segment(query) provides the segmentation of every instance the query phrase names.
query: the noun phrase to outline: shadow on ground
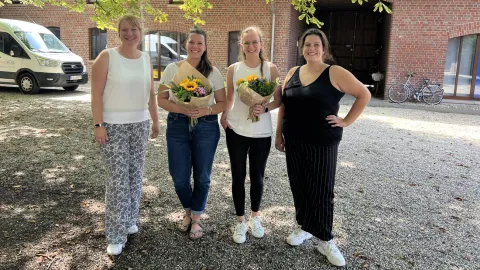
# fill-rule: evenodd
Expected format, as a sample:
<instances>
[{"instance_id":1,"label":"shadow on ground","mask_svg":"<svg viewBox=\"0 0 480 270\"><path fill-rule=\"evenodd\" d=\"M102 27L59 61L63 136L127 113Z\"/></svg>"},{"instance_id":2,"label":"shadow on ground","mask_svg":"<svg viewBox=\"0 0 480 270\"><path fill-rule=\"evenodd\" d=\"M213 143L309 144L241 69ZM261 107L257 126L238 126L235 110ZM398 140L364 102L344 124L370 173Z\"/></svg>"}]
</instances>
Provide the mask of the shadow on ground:
<instances>
[{"instance_id":1,"label":"shadow on ground","mask_svg":"<svg viewBox=\"0 0 480 270\"><path fill-rule=\"evenodd\" d=\"M105 171L97 145L93 142L88 93L51 90L35 96L24 95L13 89L0 88L1 113L0 118L0 230L2 242L0 249L0 269L199 269L203 266L211 266L215 269L334 269L314 248L317 240L307 241L305 245L293 248L285 244L285 238L294 227L294 210L286 172L284 155L272 148L267 167L262 211L266 238L255 239L249 235L244 246L233 243L230 229L235 219L230 190L231 185L228 155L223 134L216 154L210 194L204 224L207 233L203 239L192 241L175 229L175 224L182 219L181 207L176 197L168 172L163 120L161 137L149 142L145 172L139 234L131 238L124 252L115 258L107 256L103 220ZM474 269L479 263L479 249L474 237L480 234L480 208L478 202L480 170L480 121L477 116L449 114L379 107L369 108L358 122L345 130L340 149L336 188L336 205L334 227L337 243L347 259L347 269ZM340 113L345 114L350 105L343 105ZM167 115L161 112L161 120Z\"/></svg>"}]
</instances>

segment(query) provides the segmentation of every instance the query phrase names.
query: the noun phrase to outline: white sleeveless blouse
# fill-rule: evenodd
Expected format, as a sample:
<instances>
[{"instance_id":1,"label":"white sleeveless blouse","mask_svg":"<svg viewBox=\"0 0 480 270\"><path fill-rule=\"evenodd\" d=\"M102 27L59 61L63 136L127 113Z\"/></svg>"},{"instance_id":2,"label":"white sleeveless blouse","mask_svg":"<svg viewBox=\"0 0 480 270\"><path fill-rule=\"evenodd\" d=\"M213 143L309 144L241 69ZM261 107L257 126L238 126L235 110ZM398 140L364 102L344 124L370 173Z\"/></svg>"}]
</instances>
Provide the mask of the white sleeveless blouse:
<instances>
[{"instance_id":1,"label":"white sleeveless blouse","mask_svg":"<svg viewBox=\"0 0 480 270\"><path fill-rule=\"evenodd\" d=\"M273 131L272 128L272 124L270 112L266 113L260 115L260 121L254 123L249 119L247 119L249 112L249 107L240 100L237 91L238 86L235 84L240 78L245 78L249 75L255 75L260 78L261 77L260 66L253 68L247 67L243 60L234 64L233 85L234 83L234 102L233 107L227 116L227 120L234 132L242 136L256 138L263 138L272 136ZM271 81L270 67L272 63L265 61L263 63L263 77Z\"/></svg>"},{"instance_id":2,"label":"white sleeveless blouse","mask_svg":"<svg viewBox=\"0 0 480 270\"><path fill-rule=\"evenodd\" d=\"M105 123L116 124L123 124L140 122L148 120L148 105L150 96L151 82L151 68L149 55L142 51L141 57L137 59L131 59L123 57L115 48L109 48L107 51L109 55L109 61L107 78L103 96L103 119Z\"/></svg>"}]
</instances>

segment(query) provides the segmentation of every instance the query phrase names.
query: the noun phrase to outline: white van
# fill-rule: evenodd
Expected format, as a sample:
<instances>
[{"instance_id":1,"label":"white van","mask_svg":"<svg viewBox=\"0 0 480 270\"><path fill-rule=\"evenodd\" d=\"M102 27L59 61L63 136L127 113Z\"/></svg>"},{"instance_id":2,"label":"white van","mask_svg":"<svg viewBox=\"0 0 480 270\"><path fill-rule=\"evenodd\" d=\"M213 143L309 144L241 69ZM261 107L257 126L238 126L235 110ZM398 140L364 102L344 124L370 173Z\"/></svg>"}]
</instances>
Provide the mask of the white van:
<instances>
[{"instance_id":1,"label":"white van","mask_svg":"<svg viewBox=\"0 0 480 270\"><path fill-rule=\"evenodd\" d=\"M88 82L88 75L86 71L86 67L81 57L73 53L51 32L43 26L27 22L15 20L0 19L0 84L17 84L24 93L33 94L38 93L41 87L61 87L68 91L72 91L78 88L79 84L84 84Z\"/></svg>"}]
</instances>

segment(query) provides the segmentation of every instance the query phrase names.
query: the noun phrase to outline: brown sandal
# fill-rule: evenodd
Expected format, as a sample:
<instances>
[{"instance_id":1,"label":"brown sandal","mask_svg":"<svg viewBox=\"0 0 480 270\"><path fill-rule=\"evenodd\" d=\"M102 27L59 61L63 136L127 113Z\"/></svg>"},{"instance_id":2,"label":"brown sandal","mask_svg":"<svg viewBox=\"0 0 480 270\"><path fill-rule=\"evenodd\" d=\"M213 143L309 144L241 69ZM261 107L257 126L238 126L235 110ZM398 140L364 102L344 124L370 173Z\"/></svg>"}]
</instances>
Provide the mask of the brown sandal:
<instances>
[{"instance_id":1,"label":"brown sandal","mask_svg":"<svg viewBox=\"0 0 480 270\"><path fill-rule=\"evenodd\" d=\"M192 222L192 218L190 217L189 216L190 222L187 224L182 223L184 222L186 216L185 215L183 219L177 226L177 228L180 232L185 233L189 231L191 227Z\"/></svg>"},{"instance_id":2,"label":"brown sandal","mask_svg":"<svg viewBox=\"0 0 480 270\"><path fill-rule=\"evenodd\" d=\"M191 223L191 225L196 224L197 224L201 227L199 229L195 230L190 230L189 234L189 238L192 240L196 240L202 238L204 233L203 228L201 226L200 220L193 220L192 218Z\"/></svg>"}]
</instances>

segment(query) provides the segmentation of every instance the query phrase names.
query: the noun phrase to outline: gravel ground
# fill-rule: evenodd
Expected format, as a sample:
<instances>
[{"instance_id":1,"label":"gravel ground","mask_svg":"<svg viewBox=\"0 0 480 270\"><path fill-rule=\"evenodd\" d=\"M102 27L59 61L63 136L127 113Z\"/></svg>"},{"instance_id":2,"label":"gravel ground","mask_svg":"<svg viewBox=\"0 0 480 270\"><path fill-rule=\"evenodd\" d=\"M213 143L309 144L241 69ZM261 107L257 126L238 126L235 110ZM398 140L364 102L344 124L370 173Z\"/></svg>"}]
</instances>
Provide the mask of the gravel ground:
<instances>
[{"instance_id":1,"label":"gravel ground","mask_svg":"<svg viewBox=\"0 0 480 270\"><path fill-rule=\"evenodd\" d=\"M48 90L36 96L21 95L17 88L3 87L0 92L0 269L200 269L205 266L215 269L334 269L315 249L316 239L294 248L286 245L285 238L295 226L293 202L287 179L284 155L272 148L267 167L262 211L266 237L259 240L248 235L246 244L238 245L231 240L231 226L235 218L230 189L231 185L228 156L223 131L215 158L211 189L204 221L206 235L200 241L192 241L175 229L175 223L181 220L182 212L168 172L164 132L166 113L161 111L162 136L150 141L147 155L139 234L131 238L124 252L115 258L107 256L103 221L105 169L100 158L98 146L93 142L88 89L72 92ZM334 228L337 244L346 257L348 269L480 269L480 203L480 121L478 105L441 104L434 107L417 104L398 105L375 100L356 123L345 130L340 148L336 187ZM351 98L342 101L341 114L345 115L351 104Z\"/></svg>"}]
</instances>

